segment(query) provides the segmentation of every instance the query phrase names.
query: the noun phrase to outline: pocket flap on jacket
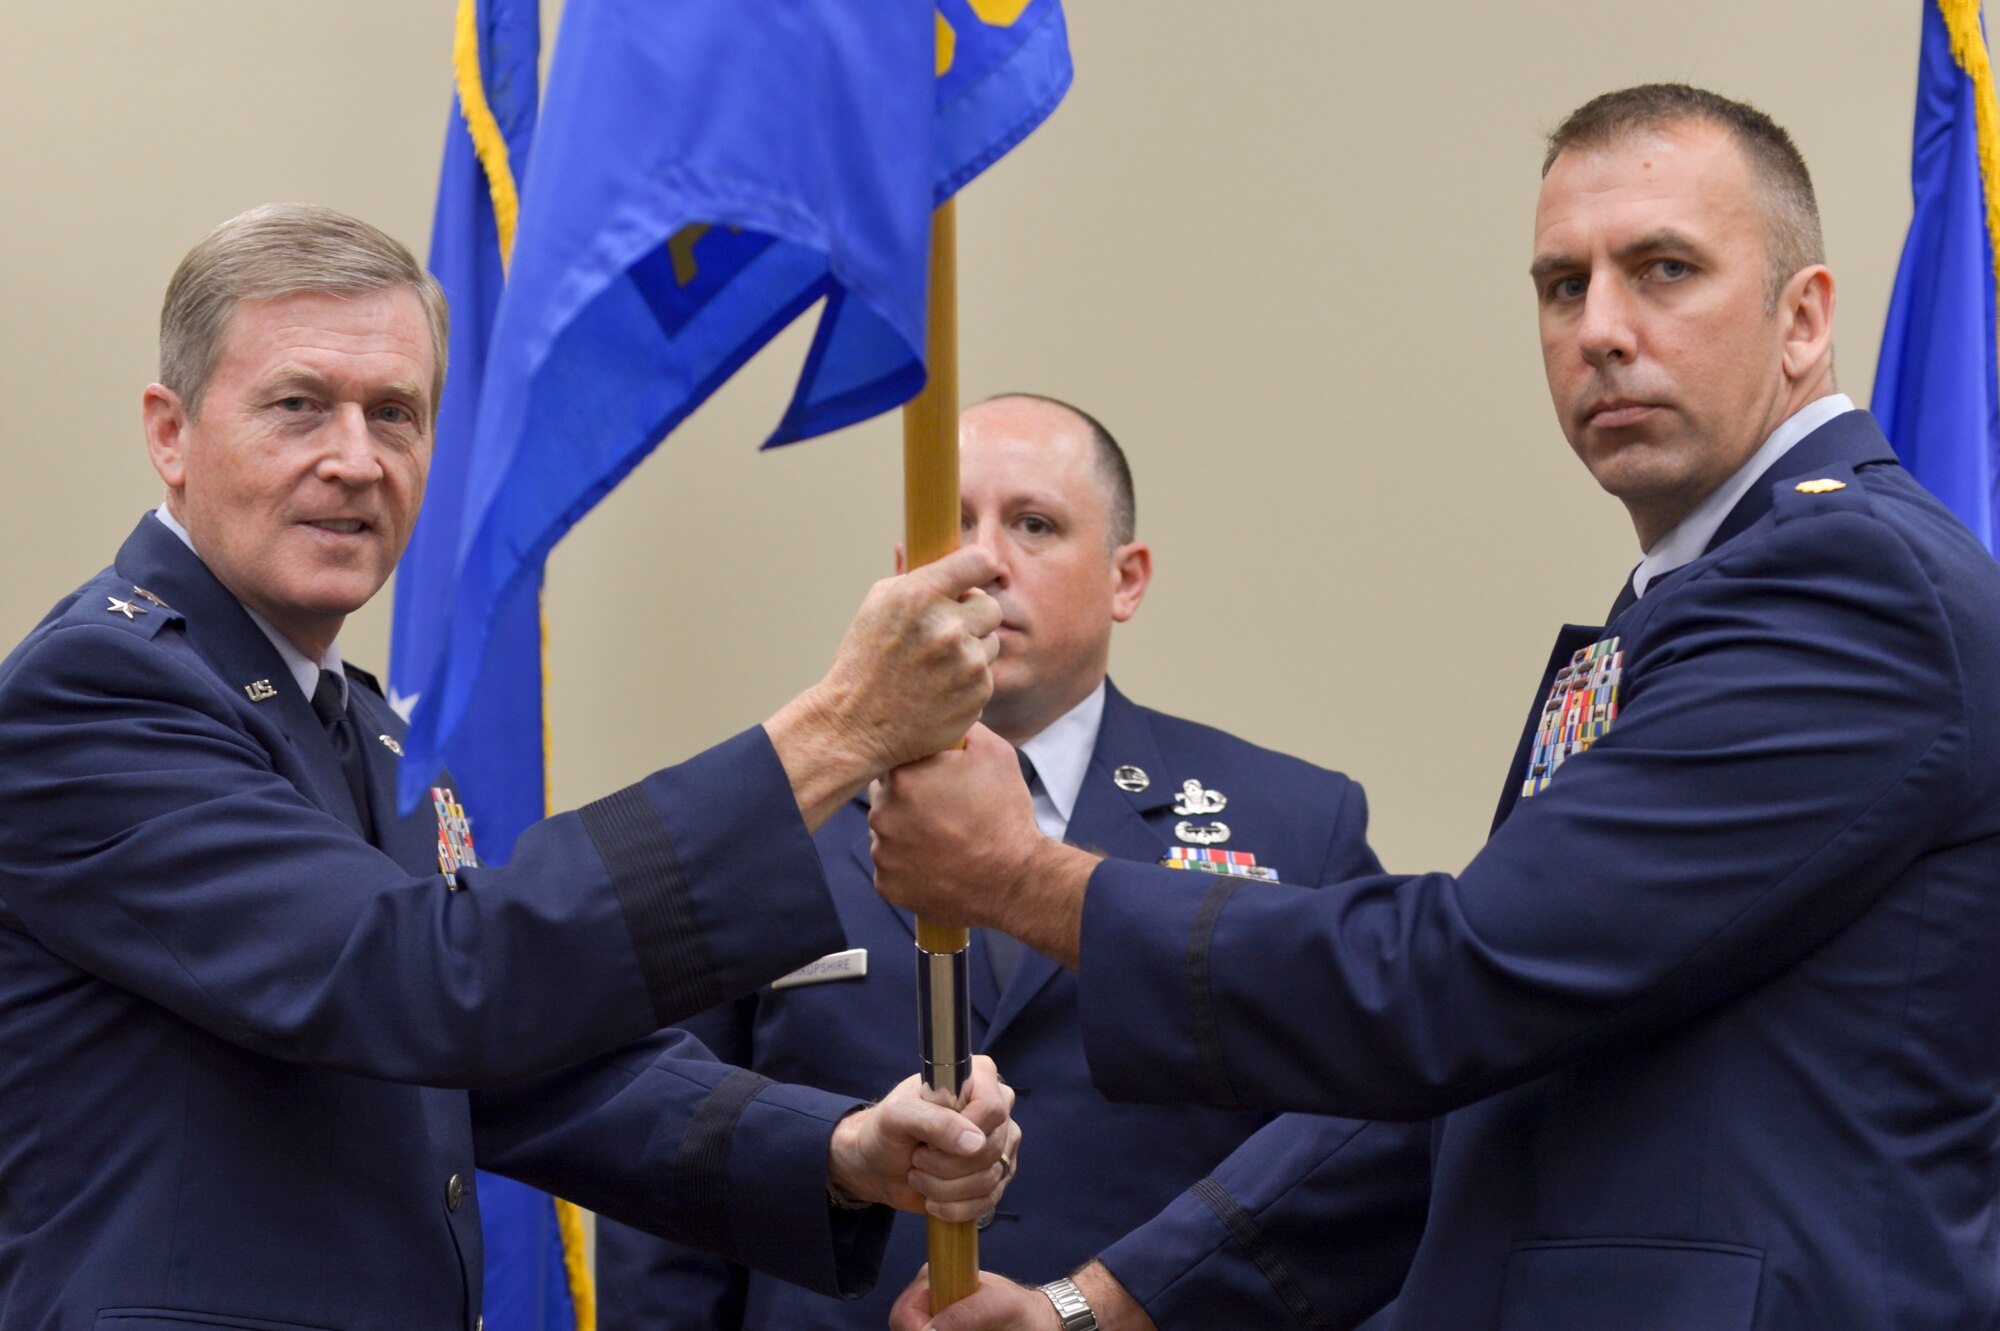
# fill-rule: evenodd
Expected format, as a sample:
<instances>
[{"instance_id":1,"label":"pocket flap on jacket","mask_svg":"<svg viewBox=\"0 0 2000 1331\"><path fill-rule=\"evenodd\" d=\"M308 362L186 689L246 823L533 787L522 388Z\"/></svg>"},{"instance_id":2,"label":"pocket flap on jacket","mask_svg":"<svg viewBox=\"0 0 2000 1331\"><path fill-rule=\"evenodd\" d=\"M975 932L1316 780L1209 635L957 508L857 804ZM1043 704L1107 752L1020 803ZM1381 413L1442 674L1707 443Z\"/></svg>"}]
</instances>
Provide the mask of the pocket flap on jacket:
<instances>
[{"instance_id":1,"label":"pocket flap on jacket","mask_svg":"<svg viewBox=\"0 0 2000 1331\"><path fill-rule=\"evenodd\" d=\"M95 1331L334 1331L327 1327L236 1316L199 1311L150 1307L117 1307L100 1309L94 1323Z\"/></svg>"},{"instance_id":2,"label":"pocket flap on jacket","mask_svg":"<svg viewBox=\"0 0 2000 1331\"><path fill-rule=\"evenodd\" d=\"M1730 1245L1643 1239L1593 1238L1516 1244L1509 1255L1503 1287L1498 1331L1712 1331L1750 1331L1755 1316L1763 1256L1759 1249Z\"/></svg>"}]
</instances>

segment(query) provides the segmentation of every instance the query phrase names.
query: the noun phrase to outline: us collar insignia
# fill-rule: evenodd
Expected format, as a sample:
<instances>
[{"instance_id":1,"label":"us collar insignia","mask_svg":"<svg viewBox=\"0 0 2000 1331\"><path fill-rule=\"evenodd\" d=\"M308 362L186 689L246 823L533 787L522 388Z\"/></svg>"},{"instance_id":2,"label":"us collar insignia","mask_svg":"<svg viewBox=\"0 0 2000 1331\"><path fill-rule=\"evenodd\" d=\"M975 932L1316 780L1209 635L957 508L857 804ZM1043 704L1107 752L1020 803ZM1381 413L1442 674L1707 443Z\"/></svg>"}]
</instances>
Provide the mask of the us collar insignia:
<instances>
[{"instance_id":1,"label":"us collar insignia","mask_svg":"<svg viewBox=\"0 0 2000 1331\"><path fill-rule=\"evenodd\" d=\"M434 787L431 791L438 827L438 860L448 887L456 891L460 886L457 876L458 869L477 866L469 820L454 791L446 787Z\"/></svg>"},{"instance_id":2,"label":"us collar insignia","mask_svg":"<svg viewBox=\"0 0 2000 1331\"><path fill-rule=\"evenodd\" d=\"M1221 812L1226 807L1227 799L1219 791L1204 789L1200 781L1191 779L1184 782L1173 806L1173 812L1179 816L1210 815Z\"/></svg>"},{"instance_id":3,"label":"us collar insignia","mask_svg":"<svg viewBox=\"0 0 2000 1331\"><path fill-rule=\"evenodd\" d=\"M1163 866L1175 869L1199 871L1228 876L1236 876L1271 882L1280 881L1277 871L1267 866L1258 866L1254 855L1248 852L1219 850L1199 847L1177 846L1169 849L1159 862Z\"/></svg>"},{"instance_id":4,"label":"us collar insignia","mask_svg":"<svg viewBox=\"0 0 2000 1331\"><path fill-rule=\"evenodd\" d=\"M1557 671L1540 716L1520 796L1527 799L1545 789L1557 769L1570 757L1588 750L1617 720L1623 657L1618 636L1601 640L1575 652L1569 663Z\"/></svg>"},{"instance_id":5,"label":"us collar insignia","mask_svg":"<svg viewBox=\"0 0 2000 1331\"><path fill-rule=\"evenodd\" d=\"M277 697L277 690L268 679L259 679L243 686L245 693L252 702L260 703Z\"/></svg>"},{"instance_id":6,"label":"us collar insignia","mask_svg":"<svg viewBox=\"0 0 2000 1331\"><path fill-rule=\"evenodd\" d=\"M1195 824L1183 819L1175 826L1175 835L1180 840L1202 846L1217 845L1228 841L1231 833L1227 825L1219 821L1202 824Z\"/></svg>"}]
</instances>

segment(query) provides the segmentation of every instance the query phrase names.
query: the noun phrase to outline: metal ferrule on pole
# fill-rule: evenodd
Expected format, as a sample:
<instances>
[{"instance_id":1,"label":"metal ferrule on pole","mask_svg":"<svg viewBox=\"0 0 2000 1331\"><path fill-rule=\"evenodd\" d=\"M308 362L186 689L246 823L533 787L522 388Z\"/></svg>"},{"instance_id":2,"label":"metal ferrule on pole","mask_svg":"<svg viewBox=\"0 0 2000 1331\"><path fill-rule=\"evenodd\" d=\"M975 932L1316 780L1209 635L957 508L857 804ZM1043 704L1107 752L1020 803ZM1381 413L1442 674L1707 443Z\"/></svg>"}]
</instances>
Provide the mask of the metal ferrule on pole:
<instances>
[{"instance_id":1,"label":"metal ferrule on pole","mask_svg":"<svg viewBox=\"0 0 2000 1331\"><path fill-rule=\"evenodd\" d=\"M970 1023L963 996L969 993L968 950L964 949L943 953L930 952L919 946L917 972L922 1077L925 1087L953 1104L971 1076Z\"/></svg>"}]
</instances>

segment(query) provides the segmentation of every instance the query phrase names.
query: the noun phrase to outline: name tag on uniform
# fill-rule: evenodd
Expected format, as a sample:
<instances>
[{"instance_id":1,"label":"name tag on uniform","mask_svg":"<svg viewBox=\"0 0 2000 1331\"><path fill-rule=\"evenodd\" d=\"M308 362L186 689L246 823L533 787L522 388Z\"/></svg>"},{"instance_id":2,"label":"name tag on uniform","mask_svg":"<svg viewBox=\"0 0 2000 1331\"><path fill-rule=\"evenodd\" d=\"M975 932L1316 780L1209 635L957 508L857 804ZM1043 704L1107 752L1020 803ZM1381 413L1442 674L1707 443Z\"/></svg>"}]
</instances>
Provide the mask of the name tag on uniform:
<instances>
[{"instance_id":1,"label":"name tag on uniform","mask_svg":"<svg viewBox=\"0 0 2000 1331\"><path fill-rule=\"evenodd\" d=\"M865 978L867 971L867 952L865 948L854 948L824 956L774 980L770 986L775 990L844 980Z\"/></svg>"}]
</instances>

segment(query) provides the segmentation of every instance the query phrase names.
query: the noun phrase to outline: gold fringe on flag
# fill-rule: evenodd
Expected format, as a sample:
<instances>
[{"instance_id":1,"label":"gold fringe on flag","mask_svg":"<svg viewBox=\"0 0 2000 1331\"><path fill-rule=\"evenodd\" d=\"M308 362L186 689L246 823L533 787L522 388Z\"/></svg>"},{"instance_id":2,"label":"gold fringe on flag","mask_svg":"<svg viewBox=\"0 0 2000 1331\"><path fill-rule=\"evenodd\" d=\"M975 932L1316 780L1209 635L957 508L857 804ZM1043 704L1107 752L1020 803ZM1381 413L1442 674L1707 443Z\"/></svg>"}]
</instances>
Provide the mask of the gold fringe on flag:
<instances>
[{"instance_id":1,"label":"gold fringe on flag","mask_svg":"<svg viewBox=\"0 0 2000 1331\"><path fill-rule=\"evenodd\" d=\"M519 211L518 195L506 141L485 95L477 19L477 0L458 0L452 59L460 110L489 186L503 273L510 262ZM575 1204L555 1197L554 1206L564 1257L565 1273L572 1300L576 1331L596 1331L594 1282L586 1261L583 1213ZM548 711L548 624L546 607L539 607L541 626L541 660L543 691L542 739L544 766L544 815L552 806L552 734Z\"/></svg>"},{"instance_id":2,"label":"gold fringe on flag","mask_svg":"<svg viewBox=\"0 0 2000 1331\"><path fill-rule=\"evenodd\" d=\"M1996 300L2000 300L2000 102L1996 102L1992 68L1981 25L1980 0L1936 0L1949 34L1954 59L1971 80L1974 90L1976 131L1990 248L1995 266Z\"/></svg>"},{"instance_id":3,"label":"gold fringe on flag","mask_svg":"<svg viewBox=\"0 0 2000 1331\"><path fill-rule=\"evenodd\" d=\"M509 263L518 215L518 196L504 137L493 114L484 89L477 26L477 0L461 0L457 8L452 60L460 107L477 156L486 174L497 227L502 270Z\"/></svg>"}]
</instances>

